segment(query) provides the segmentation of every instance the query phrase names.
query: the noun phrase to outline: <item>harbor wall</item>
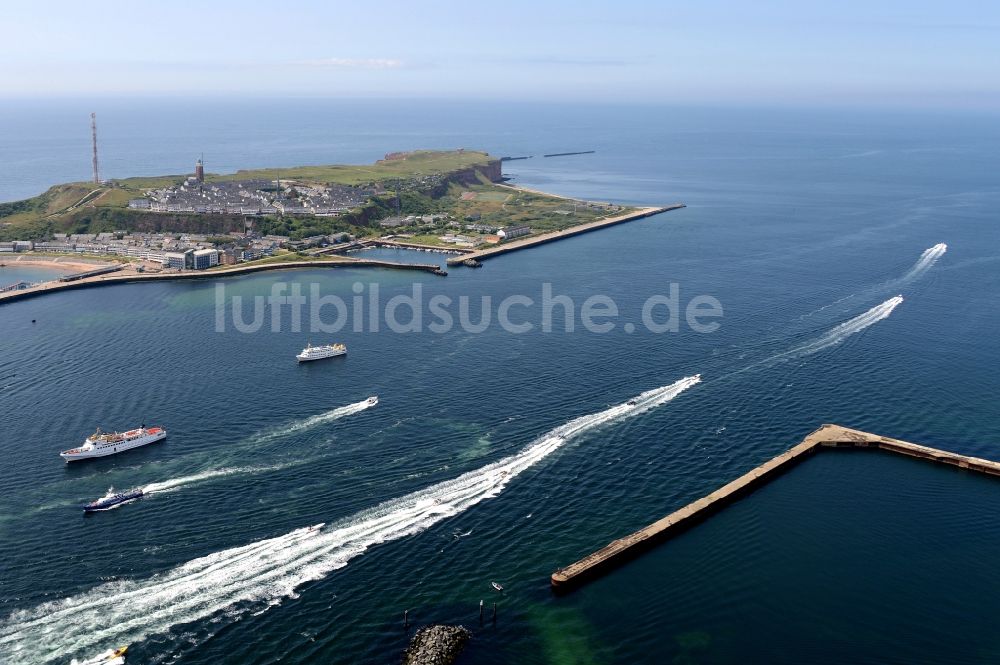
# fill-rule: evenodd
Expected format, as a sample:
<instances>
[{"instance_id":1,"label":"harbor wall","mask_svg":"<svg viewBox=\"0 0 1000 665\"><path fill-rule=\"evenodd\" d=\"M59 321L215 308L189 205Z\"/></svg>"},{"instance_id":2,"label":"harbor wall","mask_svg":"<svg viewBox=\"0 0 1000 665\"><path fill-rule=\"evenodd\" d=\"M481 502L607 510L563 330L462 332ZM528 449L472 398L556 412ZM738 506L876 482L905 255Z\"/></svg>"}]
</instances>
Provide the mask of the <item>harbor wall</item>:
<instances>
[{"instance_id":1,"label":"harbor wall","mask_svg":"<svg viewBox=\"0 0 1000 665\"><path fill-rule=\"evenodd\" d=\"M524 249L627 222L686 207L684 204L673 204L665 207L652 207L642 208L627 214L574 226L569 228L511 241L485 249L468 252L460 256L452 257L447 260L447 265L458 265L469 259L480 261L503 254Z\"/></svg>"},{"instance_id":2,"label":"harbor wall","mask_svg":"<svg viewBox=\"0 0 1000 665\"><path fill-rule=\"evenodd\" d=\"M44 283L36 287L23 290L0 293L0 304L66 290L139 282L216 279L237 276L257 272L277 270L375 267L374 268L423 271L435 274L442 274L438 265L432 264L410 264L364 259L345 259L333 261L292 261L254 265L237 266L220 270L188 271L173 273L136 273L103 275L66 282L57 281Z\"/></svg>"},{"instance_id":3,"label":"harbor wall","mask_svg":"<svg viewBox=\"0 0 1000 665\"><path fill-rule=\"evenodd\" d=\"M780 454L720 488L639 530L615 541L571 564L554 572L550 580L553 590L560 592L571 590L633 559L654 546L703 521L734 501L789 470L802 460L821 450L832 449L862 449L879 450L1000 477L1000 462L958 454L827 423L819 428L794 447Z\"/></svg>"}]
</instances>

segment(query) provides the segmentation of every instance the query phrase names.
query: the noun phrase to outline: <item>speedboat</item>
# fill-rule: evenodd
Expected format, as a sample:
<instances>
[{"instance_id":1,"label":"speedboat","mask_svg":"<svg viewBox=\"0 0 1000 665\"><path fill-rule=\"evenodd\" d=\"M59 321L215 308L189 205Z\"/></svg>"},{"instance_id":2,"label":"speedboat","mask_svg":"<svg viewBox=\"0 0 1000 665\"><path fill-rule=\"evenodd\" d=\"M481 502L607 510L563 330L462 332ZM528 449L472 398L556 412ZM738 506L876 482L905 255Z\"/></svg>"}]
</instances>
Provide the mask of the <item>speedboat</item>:
<instances>
[{"instance_id":1,"label":"speedboat","mask_svg":"<svg viewBox=\"0 0 1000 665\"><path fill-rule=\"evenodd\" d=\"M380 399L376 396L372 396L366 399L366 401L367 405L372 406L378 404L379 400Z\"/></svg>"},{"instance_id":2,"label":"speedboat","mask_svg":"<svg viewBox=\"0 0 1000 665\"><path fill-rule=\"evenodd\" d=\"M109 488L107 494L103 497L85 505L83 509L85 513L107 510L116 506L142 497L144 493L141 488L136 488L122 492L115 493L113 488Z\"/></svg>"},{"instance_id":3,"label":"speedboat","mask_svg":"<svg viewBox=\"0 0 1000 665\"><path fill-rule=\"evenodd\" d=\"M326 523L320 523L315 525L308 527L308 532L317 532L321 530L325 524Z\"/></svg>"},{"instance_id":4,"label":"speedboat","mask_svg":"<svg viewBox=\"0 0 1000 665\"><path fill-rule=\"evenodd\" d=\"M502 585L495 581L492 581L491 584L492 588L498 592L503 592L504 588Z\"/></svg>"},{"instance_id":5,"label":"speedboat","mask_svg":"<svg viewBox=\"0 0 1000 665\"><path fill-rule=\"evenodd\" d=\"M92 658L83 661L79 661L75 658L71 660L71 665L125 665L125 655L128 649L128 645L114 650L110 649Z\"/></svg>"}]
</instances>

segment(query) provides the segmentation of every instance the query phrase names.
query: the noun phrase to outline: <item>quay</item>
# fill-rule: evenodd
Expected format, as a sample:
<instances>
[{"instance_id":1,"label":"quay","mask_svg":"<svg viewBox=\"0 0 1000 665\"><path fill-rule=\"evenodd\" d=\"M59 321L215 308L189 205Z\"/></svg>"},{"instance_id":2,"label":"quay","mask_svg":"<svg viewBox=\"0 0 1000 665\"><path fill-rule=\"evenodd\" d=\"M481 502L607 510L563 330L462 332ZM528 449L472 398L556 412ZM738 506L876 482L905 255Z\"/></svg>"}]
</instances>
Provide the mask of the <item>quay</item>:
<instances>
[{"instance_id":1,"label":"quay","mask_svg":"<svg viewBox=\"0 0 1000 665\"><path fill-rule=\"evenodd\" d=\"M686 207L685 204L679 203L661 207L649 207L639 208L626 214L599 220L559 230L515 240L485 249L467 252L459 256L451 257L446 261L449 266L462 264L465 260L472 259L480 262L487 258L555 241L619 224Z\"/></svg>"},{"instance_id":2,"label":"quay","mask_svg":"<svg viewBox=\"0 0 1000 665\"><path fill-rule=\"evenodd\" d=\"M406 241L379 239L371 239L362 241L367 247L382 247L404 249L410 249L435 253L450 254L467 254L475 251L471 249L446 246L433 245Z\"/></svg>"},{"instance_id":3,"label":"quay","mask_svg":"<svg viewBox=\"0 0 1000 665\"><path fill-rule=\"evenodd\" d=\"M83 272L68 275L58 278L58 282L72 282L118 271L124 269L124 266L120 264L106 266L97 268Z\"/></svg>"},{"instance_id":4,"label":"quay","mask_svg":"<svg viewBox=\"0 0 1000 665\"><path fill-rule=\"evenodd\" d=\"M32 288L0 292L0 304L12 301L66 290L128 283L170 280L190 280L223 278L270 270L344 268L372 267L377 268L422 271L437 275L447 275L437 264L413 264L363 259L354 259L342 257L333 260L299 261L291 261L257 264L248 263L229 268L169 273L146 273L117 271L110 274L97 274L72 281L54 281L44 282Z\"/></svg>"},{"instance_id":5,"label":"quay","mask_svg":"<svg viewBox=\"0 0 1000 665\"><path fill-rule=\"evenodd\" d=\"M800 443L720 488L632 534L616 540L570 565L555 571L551 576L551 585L554 591L561 592L576 588L630 560L655 545L697 524L735 500L772 480L810 455L825 449L863 449L878 450L943 464L971 471L1000 477L1000 462L972 457L831 424L826 424L809 435Z\"/></svg>"}]
</instances>

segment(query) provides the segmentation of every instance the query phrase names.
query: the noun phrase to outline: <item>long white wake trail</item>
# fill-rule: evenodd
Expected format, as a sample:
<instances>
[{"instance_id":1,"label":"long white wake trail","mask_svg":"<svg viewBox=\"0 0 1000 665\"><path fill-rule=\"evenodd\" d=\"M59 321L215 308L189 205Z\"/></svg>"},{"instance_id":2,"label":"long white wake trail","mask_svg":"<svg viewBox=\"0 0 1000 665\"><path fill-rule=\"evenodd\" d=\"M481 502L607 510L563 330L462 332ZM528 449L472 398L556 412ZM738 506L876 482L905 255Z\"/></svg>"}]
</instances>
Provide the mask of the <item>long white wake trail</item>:
<instances>
[{"instance_id":1,"label":"long white wake trail","mask_svg":"<svg viewBox=\"0 0 1000 665\"><path fill-rule=\"evenodd\" d=\"M931 268L937 261L947 250L947 244L943 243L939 243L924 251L914 266L901 278L895 283L905 282L909 281L921 275Z\"/></svg>"},{"instance_id":2,"label":"long white wake trail","mask_svg":"<svg viewBox=\"0 0 1000 665\"><path fill-rule=\"evenodd\" d=\"M855 334L888 317L899 304L904 300L902 295L897 295L855 317L836 326L818 338L806 344L791 350L776 357L790 356L799 357L812 354L840 343L850 336Z\"/></svg>"},{"instance_id":3,"label":"long white wake trail","mask_svg":"<svg viewBox=\"0 0 1000 665\"><path fill-rule=\"evenodd\" d=\"M322 530L298 529L285 535L210 554L145 580L112 582L71 597L15 612L0 622L0 662L33 663L84 656L111 645L130 644L155 634L165 634L174 625L203 619L229 607L229 617L278 602L306 582L323 578L372 546L423 531L438 522L462 512L481 501L499 494L514 477L538 463L575 437L600 426L643 413L668 402L701 380L698 375L643 393L628 402L568 422L538 438L516 454L476 470L376 506Z\"/></svg>"},{"instance_id":4,"label":"long white wake trail","mask_svg":"<svg viewBox=\"0 0 1000 665\"><path fill-rule=\"evenodd\" d=\"M351 415L358 413L372 407L372 403L367 400L347 405L319 414L255 435L251 440L255 443L273 440L311 429L323 424Z\"/></svg>"},{"instance_id":5,"label":"long white wake trail","mask_svg":"<svg viewBox=\"0 0 1000 665\"><path fill-rule=\"evenodd\" d=\"M329 411L289 423L274 429L258 433L249 438L246 442L252 445L281 438L316 427L365 410L374 406L368 399L333 409ZM290 465L284 464L260 467L248 466L239 466L211 469L193 474L152 483L142 488L145 493L150 493L170 491L191 484L236 474L256 473L277 470Z\"/></svg>"}]
</instances>

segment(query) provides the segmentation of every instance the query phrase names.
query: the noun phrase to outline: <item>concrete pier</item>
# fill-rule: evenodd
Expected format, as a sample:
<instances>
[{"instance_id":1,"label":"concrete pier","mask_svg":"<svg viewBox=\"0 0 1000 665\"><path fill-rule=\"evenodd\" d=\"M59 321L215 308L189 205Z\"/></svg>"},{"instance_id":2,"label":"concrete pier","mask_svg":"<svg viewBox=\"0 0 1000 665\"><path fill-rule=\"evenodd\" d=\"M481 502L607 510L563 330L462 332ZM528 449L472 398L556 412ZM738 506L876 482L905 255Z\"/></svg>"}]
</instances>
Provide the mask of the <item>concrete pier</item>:
<instances>
[{"instance_id":1,"label":"concrete pier","mask_svg":"<svg viewBox=\"0 0 1000 665\"><path fill-rule=\"evenodd\" d=\"M121 270L108 274L98 274L68 282L56 280L43 283L33 288L0 293L0 304L66 290L95 287L126 283L161 281L194 280L217 279L265 271L299 269L355 268L366 267L427 272L434 274L443 274L438 264L412 264L342 257L329 260L299 261L293 260L271 263L250 263L216 269L162 273L143 273Z\"/></svg>"},{"instance_id":2,"label":"concrete pier","mask_svg":"<svg viewBox=\"0 0 1000 665\"><path fill-rule=\"evenodd\" d=\"M449 258L446 263L450 266L460 264L464 261L471 259L479 261L495 256L555 241L626 222L647 217L668 211L686 207L684 204L677 203L663 207L652 207L640 208L630 213L574 226L569 228L511 241L485 249L468 252L460 256Z\"/></svg>"},{"instance_id":3,"label":"concrete pier","mask_svg":"<svg viewBox=\"0 0 1000 665\"><path fill-rule=\"evenodd\" d=\"M613 569L653 546L700 522L735 500L776 477L813 453L825 449L876 449L1000 477L1000 462L962 455L827 423L809 435L800 443L720 488L636 532L614 541L578 561L556 571L551 575L551 586L558 592L570 590Z\"/></svg>"}]
</instances>

